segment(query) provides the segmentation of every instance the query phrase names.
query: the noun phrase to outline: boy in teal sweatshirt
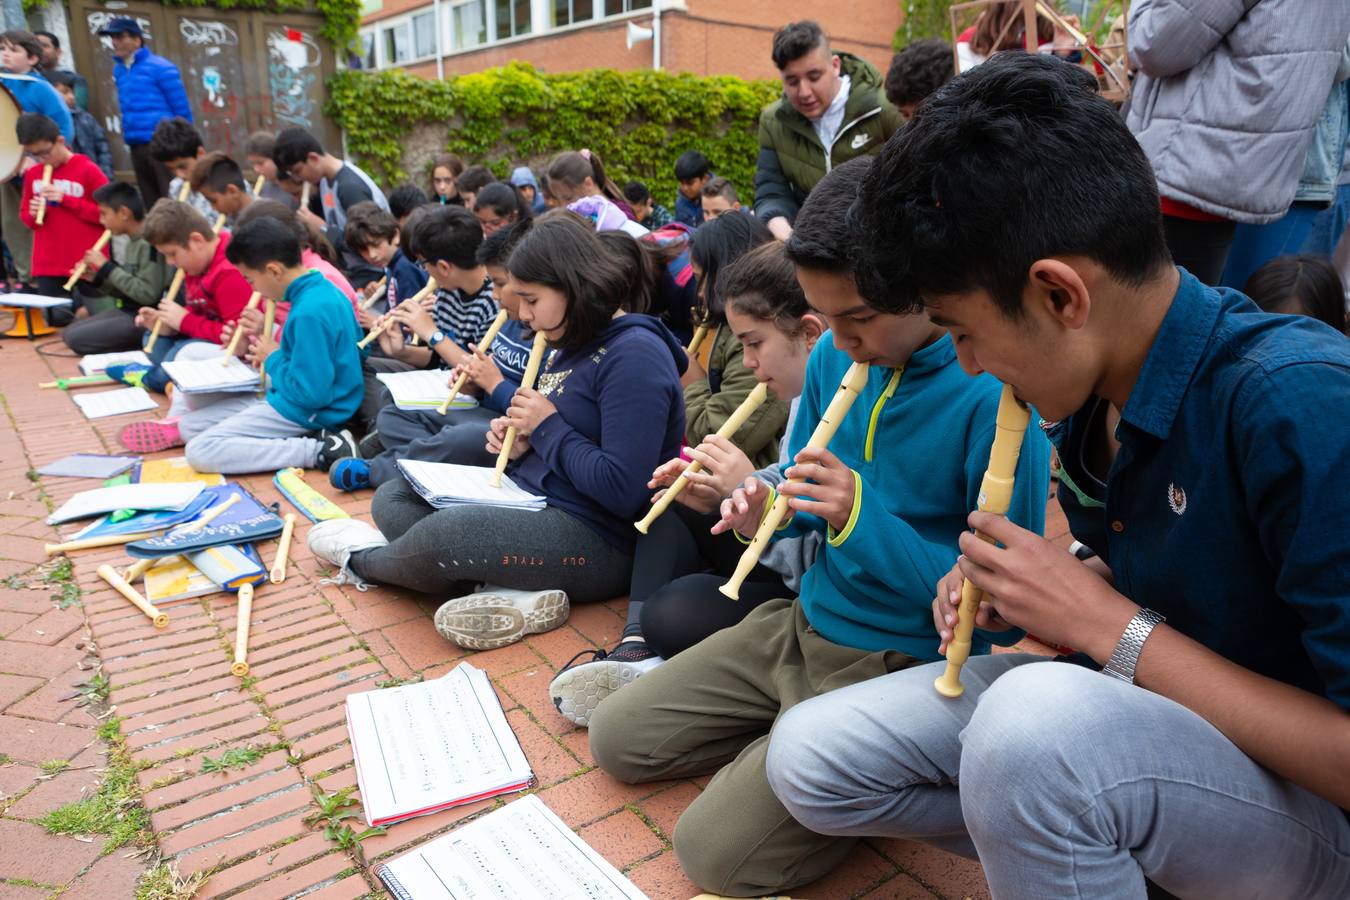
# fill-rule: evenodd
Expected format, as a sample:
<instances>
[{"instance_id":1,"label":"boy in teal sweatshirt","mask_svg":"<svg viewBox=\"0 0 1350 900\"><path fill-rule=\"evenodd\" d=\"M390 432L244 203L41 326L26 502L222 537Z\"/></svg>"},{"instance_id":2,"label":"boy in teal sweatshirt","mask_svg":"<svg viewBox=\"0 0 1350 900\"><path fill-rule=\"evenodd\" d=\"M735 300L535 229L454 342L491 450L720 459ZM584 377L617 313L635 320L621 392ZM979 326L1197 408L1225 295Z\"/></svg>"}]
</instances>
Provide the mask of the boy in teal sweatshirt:
<instances>
[{"instance_id":1,"label":"boy in teal sweatshirt","mask_svg":"<svg viewBox=\"0 0 1350 900\"><path fill-rule=\"evenodd\" d=\"M287 467L326 468L339 458L354 454L355 445L350 433L340 429L358 409L363 391L360 340L362 336L346 297L317 271L302 268L300 243L292 231L279 221L260 217L234 232L226 256L263 297L291 305L278 345L272 334L252 334L248 359L263 371L267 386L265 399L235 395L186 414L178 427L187 442L185 454L192 467L201 472L242 473L269 471ZM262 313L251 310L240 316L240 325L256 332Z\"/></svg>"},{"instance_id":2,"label":"boy in teal sweatshirt","mask_svg":"<svg viewBox=\"0 0 1350 900\"><path fill-rule=\"evenodd\" d=\"M765 764L770 730L783 711L816 696L939 657L930 604L938 581L951 570L988 462L1001 386L989 376L972 379L962 372L950 336L922 315L883 314L865 304L853 280L844 220L871 159L863 158L838 166L815 187L800 212L786 250L810 305L832 329L812 351L783 474L807 481L779 484L792 516L779 535L816 531L826 538L802 579L800 599L763 602L743 620L676 656L607 698L590 716L590 749L601 769L628 783L717 774L679 819L672 842L687 876L706 891L735 896L775 894L822 877L851 851L854 839L816 834L794 821L770 789ZM1009 518L1036 532L1042 531L1048 487L1048 442L1034 424L1024 438ZM713 530L753 534L775 491L753 478L722 502L722 519ZM870 364L866 382L826 449L804 449L849 368L855 361ZM992 634L976 644L985 651ZM1001 643L1018 637L1003 631Z\"/></svg>"}]
</instances>

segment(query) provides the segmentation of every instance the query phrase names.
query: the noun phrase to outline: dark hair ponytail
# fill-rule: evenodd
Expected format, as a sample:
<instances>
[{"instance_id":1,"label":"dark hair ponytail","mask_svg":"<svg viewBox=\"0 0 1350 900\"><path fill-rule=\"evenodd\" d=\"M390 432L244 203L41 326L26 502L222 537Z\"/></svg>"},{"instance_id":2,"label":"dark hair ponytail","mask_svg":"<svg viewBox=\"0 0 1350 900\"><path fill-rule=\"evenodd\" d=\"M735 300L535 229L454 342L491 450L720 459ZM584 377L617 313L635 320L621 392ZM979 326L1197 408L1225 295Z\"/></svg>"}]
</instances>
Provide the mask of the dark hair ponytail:
<instances>
[{"instance_id":1,"label":"dark hair ponytail","mask_svg":"<svg viewBox=\"0 0 1350 900\"><path fill-rule=\"evenodd\" d=\"M607 175L602 162L598 154L587 148L580 151L567 151L553 158L548 168L547 175L550 181L560 181L572 187L579 187L586 178L590 177L597 188L608 200L618 203L625 202L621 190Z\"/></svg>"}]
</instances>

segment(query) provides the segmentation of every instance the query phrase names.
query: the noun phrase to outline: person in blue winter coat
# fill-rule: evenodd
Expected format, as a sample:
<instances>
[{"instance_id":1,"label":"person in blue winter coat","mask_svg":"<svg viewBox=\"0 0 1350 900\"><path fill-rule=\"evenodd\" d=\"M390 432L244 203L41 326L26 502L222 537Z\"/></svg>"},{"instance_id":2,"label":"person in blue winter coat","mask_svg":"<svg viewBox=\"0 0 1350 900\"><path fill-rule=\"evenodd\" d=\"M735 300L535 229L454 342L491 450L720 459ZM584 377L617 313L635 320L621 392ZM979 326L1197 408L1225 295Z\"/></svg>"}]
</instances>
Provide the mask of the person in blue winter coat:
<instances>
[{"instance_id":1,"label":"person in blue winter coat","mask_svg":"<svg viewBox=\"0 0 1350 900\"><path fill-rule=\"evenodd\" d=\"M688 363L682 347L655 317L622 312L632 277L588 225L562 216L537 222L512 250L507 266L523 324L548 341L535 389L517 389L504 416L491 421L486 449L496 455L508 425L516 430L508 475L517 487L547 499L542 511L465 503L434 510L405 479L386 482L375 494L371 513L379 530L355 518L320 523L309 530L309 545L315 555L339 568L340 582L378 582L451 598L435 613L436 630L460 646L487 650L565 623L569 600L594 603L627 593L636 533L631 523L650 497L645 484L655 466L677 453L685 429L679 373ZM490 471L484 468L475 475L486 482Z\"/></svg>"},{"instance_id":2,"label":"person in blue winter coat","mask_svg":"<svg viewBox=\"0 0 1350 900\"><path fill-rule=\"evenodd\" d=\"M159 122L166 118L180 117L192 123L192 111L180 72L173 62L152 52L144 45L145 35L137 19L130 17L114 17L98 33L111 39L114 53L114 78L117 88L124 140L131 154L138 183L147 208L169 193L169 172L149 155L149 143Z\"/></svg>"}]
</instances>

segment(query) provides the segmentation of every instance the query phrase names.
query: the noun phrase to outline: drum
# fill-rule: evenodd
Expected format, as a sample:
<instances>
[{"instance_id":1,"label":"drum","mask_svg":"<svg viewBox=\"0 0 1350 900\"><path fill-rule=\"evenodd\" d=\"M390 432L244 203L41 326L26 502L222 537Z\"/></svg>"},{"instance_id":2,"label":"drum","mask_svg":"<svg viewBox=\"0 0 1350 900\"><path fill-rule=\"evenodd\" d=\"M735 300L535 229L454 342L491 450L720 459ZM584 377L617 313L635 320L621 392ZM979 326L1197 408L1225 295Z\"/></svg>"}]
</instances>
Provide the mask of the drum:
<instances>
[{"instance_id":1,"label":"drum","mask_svg":"<svg viewBox=\"0 0 1350 900\"><path fill-rule=\"evenodd\" d=\"M5 181L17 174L23 159L23 150L16 137L16 124L23 111L20 105L8 88L0 81L0 181Z\"/></svg>"}]
</instances>

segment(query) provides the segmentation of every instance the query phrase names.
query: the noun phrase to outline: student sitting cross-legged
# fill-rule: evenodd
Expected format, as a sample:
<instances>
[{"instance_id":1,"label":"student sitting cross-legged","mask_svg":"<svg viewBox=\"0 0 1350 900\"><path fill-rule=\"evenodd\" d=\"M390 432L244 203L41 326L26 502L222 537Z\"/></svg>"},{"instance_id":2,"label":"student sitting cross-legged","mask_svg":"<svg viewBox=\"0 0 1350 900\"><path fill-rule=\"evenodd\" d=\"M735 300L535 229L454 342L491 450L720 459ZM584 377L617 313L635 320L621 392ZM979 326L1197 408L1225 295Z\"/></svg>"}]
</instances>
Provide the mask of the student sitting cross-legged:
<instances>
[{"instance_id":1,"label":"student sitting cross-legged","mask_svg":"<svg viewBox=\"0 0 1350 900\"><path fill-rule=\"evenodd\" d=\"M941 661L809 700L778 721L768 755L769 781L792 815L819 833L921 840L978 859L996 898L1145 898L1146 879L1175 896L1191 898L1345 898L1350 891L1350 528L1343 477L1350 457L1350 344L1338 331L1307 318L1266 315L1237 291L1209 288L1172 262L1165 242L1154 171L1089 71L1033 54L999 53L930 96L882 151L862 191L852 229L866 291L890 309L921 309L950 332L964 369L1003 380L1050 421L1061 466L1058 494L1074 536L1097 554L1085 561L1000 516L980 512L947 527L960 534L961 564L936 583L927 659L951 641L963 577L986 592L976 625L1019 628L1081 652L1067 661L1017 653L971 658L960 673L965 692L955 700L935 692ZM989 545L963 529L968 523L999 543Z\"/></svg>"},{"instance_id":2,"label":"student sitting cross-legged","mask_svg":"<svg viewBox=\"0 0 1350 900\"><path fill-rule=\"evenodd\" d=\"M346 492L380 485L402 477L397 464L400 458L469 465L492 465L496 458L485 450L485 436L491 420L505 414L521 381L531 348L532 336L520 320L519 299L511 288L506 262L515 243L529 227L527 223L498 231L479 245L475 258L491 278L493 298L509 316L489 349L470 344L472 355L448 373L447 380L452 386L462 372L469 373L465 392L480 394L478 407L447 410L445 416L433 410L401 409L391 402L383 407L376 418L376 432L382 451L368 459L353 457L338 460L329 471L330 484Z\"/></svg>"},{"instance_id":3,"label":"student sitting cross-legged","mask_svg":"<svg viewBox=\"0 0 1350 900\"><path fill-rule=\"evenodd\" d=\"M185 455L193 468L200 472L243 473L269 471L287 467L313 468L322 464L324 451L337 444L351 444L351 435L338 431L357 409L362 393L360 333L345 297L317 271L303 268L299 241L294 232L276 220L264 217L243 226L235 233L227 251L230 260L264 298L289 304L290 312L278 343L272 334L250 334L248 360L263 371L266 381L265 400L252 395L233 395L186 414L178 427L187 441ZM241 321L241 327L253 328L261 313L252 309Z\"/></svg>"},{"instance_id":4,"label":"student sitting cross-legged","mask_svg":"<svg viewBox=\"0 0 1350 900\"><path fill-rule=\"evenodd\" d=\"M441 634L462 646L485 650L564 623L569 601L590 602L621 596L627 589L633 546L632 518L648 499L645 483L653 467L676 452L684 426L679 381L684 352L662 324L648 316L621 312L631 280L588 225L567 214L536 223L514 248L507 265L523 323L546 337L549 347L535 390L517 390L505 416L492 421L487 450L496 455L508 423L517 429L508 476L522 489L548 498L542 512L469 504L433 510L403 478L384 483L375 494L372 513L379 530L355 518L322 523L309 530L309 546L317 556L338 566L340 580L392 584L451 599L440 607L434 620Z\"/></svg>"},{"instance_id":5,"label":"student sitting cross-legged","mask_svg":"<svg viewBox=\"0 0 1350 900\"><path fill-rule=\"evenodd\" d=\"M599 767L622 781L633 783L716 774L679 820L673 838L678 859L690 879L711 893L741 896L770 894L813 881L847 856L853 841L816 834L793 820L771 791L764 765L771 731L782 713L804 700L937 658L936 633L930 609L932 586L955 562L967 512L975 506L993 438L1000 386L993 378L966 378L952 340L922 315L883 313L860 298L849 264L849 242L822 243L809 265L797 264L797 277L812 308L830 327L810 355L783 475L807 480L778 484L792 515L779 537L814 532L824 539L801 580L800 598L764 601L737 624L717 632L607 698L590 716L590 749ZM865 158L838 166L813 189L796 221L824 235L842 236L846 212L871 161ZM1012 516L1037 532L1043 524L1048 476L1048 443L1032 425L1022 451ZM805 447L851 365L870 362L865 383L826 450ZM722 503L718 532L733 527L746 537L755 532L773 491L753 477ZM977 650L987 650L992 634L976 639Z\"/></svg>"},{"instance_id":6,"label":"student sitting cross-legged","mask_svg":"<svg viewBox=\"0 0 1350 900\"><path fill-rule=\"evenodd\" d=\"M139 192L135 186L124 182L113 182L98 188L92 195L99 208L100 224L115 236L124 236L128 239L120 253L115 254L111 246L102 251L92 248L86 250L81 260L85 266L81 278L114 301L115 307L72 322L62 331L62 339L73 352L84 354L139 349L145 332L136 325L135 318L140 308L157 306L171 278L171 272L163 257L142 235L145 212Z\"/></svg>"}]
</instances>

